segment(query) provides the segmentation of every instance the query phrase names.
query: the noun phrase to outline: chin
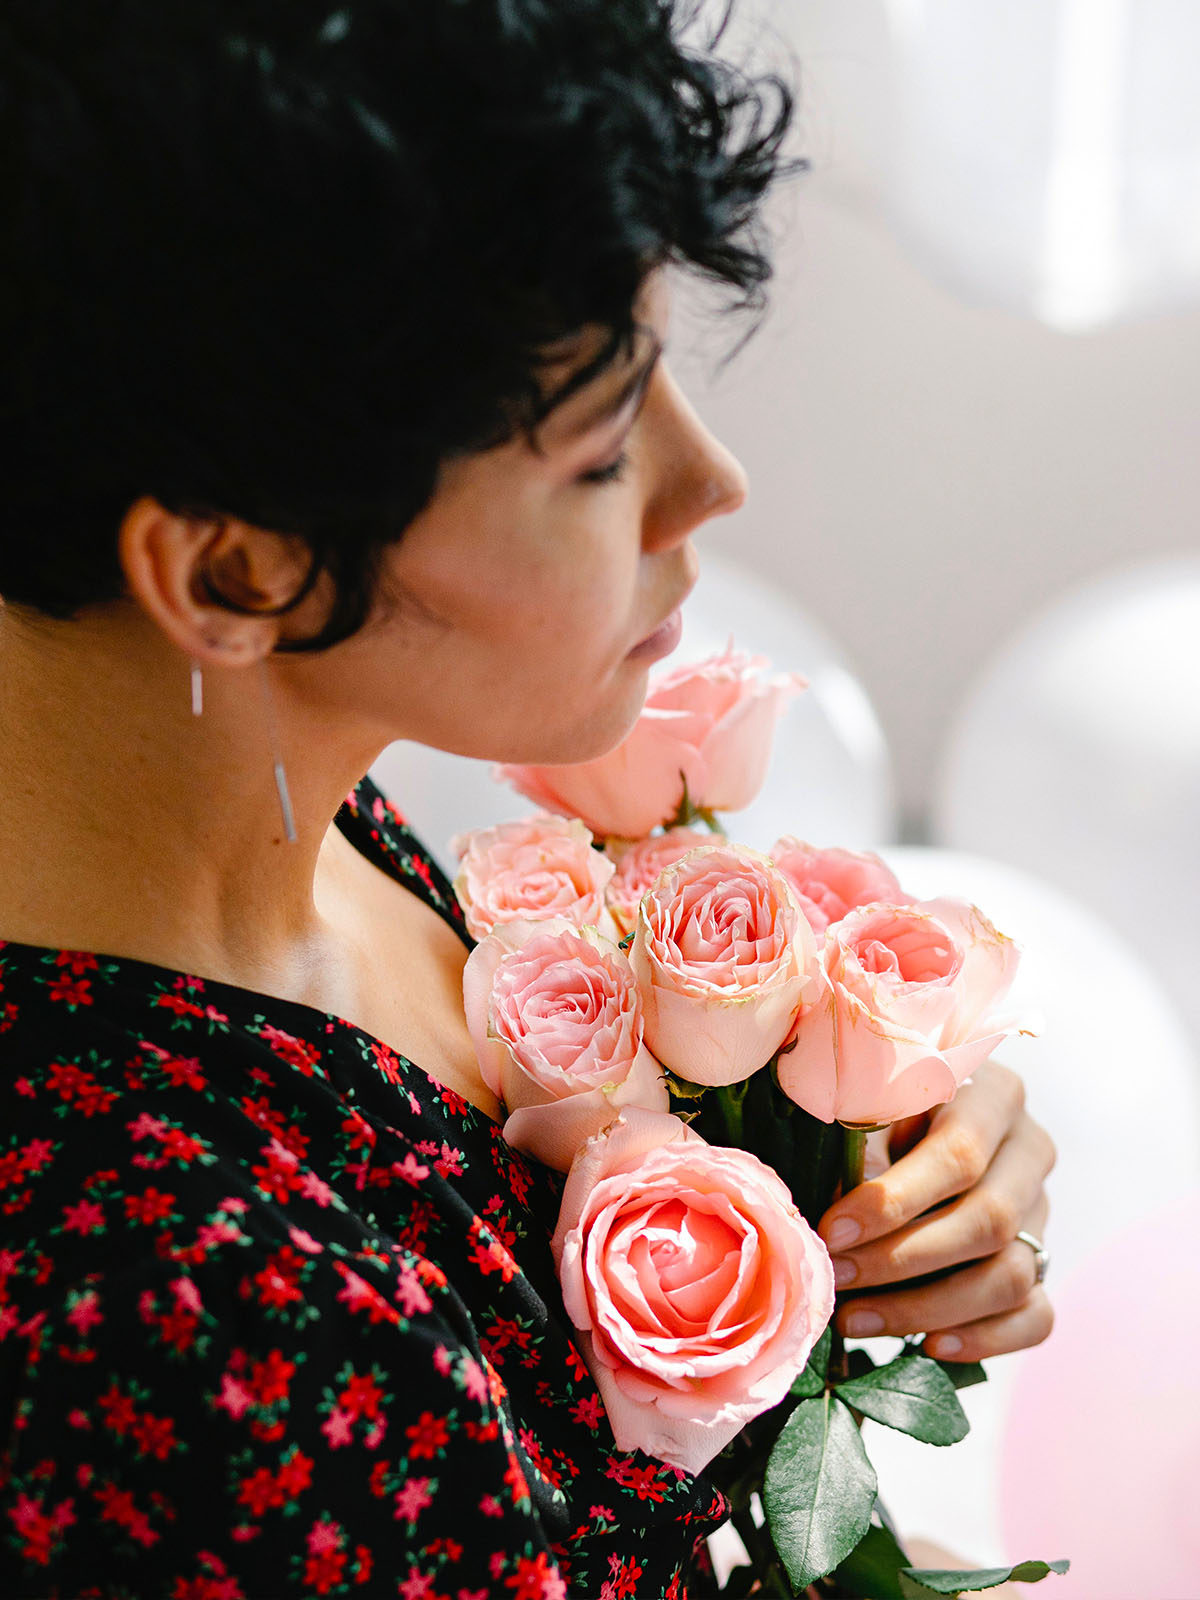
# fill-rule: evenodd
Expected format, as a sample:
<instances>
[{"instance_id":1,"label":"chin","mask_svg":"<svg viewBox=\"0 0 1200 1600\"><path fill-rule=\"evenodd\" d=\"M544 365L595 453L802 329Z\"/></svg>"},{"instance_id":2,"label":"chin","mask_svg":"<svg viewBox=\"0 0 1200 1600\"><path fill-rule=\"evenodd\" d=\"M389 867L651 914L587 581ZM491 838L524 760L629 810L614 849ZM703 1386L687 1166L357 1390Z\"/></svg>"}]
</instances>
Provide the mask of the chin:
<instances>
[{"instance_id":1,"label":"chin","mask_svg":"<svg viewBox=\"0 0 1200 1600\"><path fill-rule=\"evenodd\" d=\"M559 730L544 730L537 738L514 741L513 748L520 752L492 758L515 765L540 766L581 764L606 755L624 741L631 731L644 704L648 673L643 673L635 691L623 696L619 704L608 706L585 721L577 720Z\"/></svg>"}]
</instances>

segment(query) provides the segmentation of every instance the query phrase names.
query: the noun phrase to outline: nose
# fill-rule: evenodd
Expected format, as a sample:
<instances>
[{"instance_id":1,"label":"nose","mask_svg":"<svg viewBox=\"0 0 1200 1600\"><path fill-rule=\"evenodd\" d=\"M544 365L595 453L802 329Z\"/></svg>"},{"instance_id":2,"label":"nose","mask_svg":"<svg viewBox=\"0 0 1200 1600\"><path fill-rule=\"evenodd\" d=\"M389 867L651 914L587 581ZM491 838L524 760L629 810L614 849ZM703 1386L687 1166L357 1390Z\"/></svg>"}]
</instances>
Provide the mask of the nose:
<instances>
[{"instance_id":1,"label":"nose","mask_svg":"<svg viewBox=\"0 0 1200 1600\"><path fill-rule=\"evenodd\" d=\"M643 413L645 431L654 464L654 478L645 513L645 544L656 547L677 542L709 518L730 513L742 507L747 495L747 476L737 457L708 430L661 361L654 375Z\"/></svg>"}]
</instances>

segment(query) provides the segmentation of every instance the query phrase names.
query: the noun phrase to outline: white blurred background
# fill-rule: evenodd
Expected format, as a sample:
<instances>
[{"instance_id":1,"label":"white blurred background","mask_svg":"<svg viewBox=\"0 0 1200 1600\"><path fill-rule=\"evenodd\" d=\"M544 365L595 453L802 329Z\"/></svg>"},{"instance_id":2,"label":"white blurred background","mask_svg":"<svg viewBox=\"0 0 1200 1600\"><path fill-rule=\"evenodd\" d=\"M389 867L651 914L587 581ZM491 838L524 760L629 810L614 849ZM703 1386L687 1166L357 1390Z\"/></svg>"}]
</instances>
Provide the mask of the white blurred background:
<instances>
[{"instance_id":1,"label":"white blurred background","mask_svg":"<svg viewBox=\"0 0 1200 1600\"><path fill-rule=\"evenodd\" d=\"M1188 1377L1200 1308L1200 936L1200 48L1200 8L1179 0L741 0L726 49L800 78L799 145L812 167L773 208L777 273L768 320L732 365L719 365L730 336L690 301L677 305L670 359L700 411L748 468L752 492L744 511L701 532L707 568L687 613L680 660L735 642L809 675L812 686L784 718L766 791L730 832L764 849L780 834L885 851L910 892L970 897L1026 947L1020 994L1045 1012L1044 1035L1008 1050L1061 1154L1050 1184L1056 1334L1037 1350L993 1363L990 1384L965 1394L973 1435L946 1453L870 1425L883 1496L903 1526L983 1563L1071 1556L1071 1576L1047 1581L1047 1600L1192 1600L1200 1595L1200 1527L1190 1503L1200 1464L1200 1382ZM530 809L490 783L483 766L395 745L377 773L448 867L450 834Z\"/></svg>"}]
</instances>

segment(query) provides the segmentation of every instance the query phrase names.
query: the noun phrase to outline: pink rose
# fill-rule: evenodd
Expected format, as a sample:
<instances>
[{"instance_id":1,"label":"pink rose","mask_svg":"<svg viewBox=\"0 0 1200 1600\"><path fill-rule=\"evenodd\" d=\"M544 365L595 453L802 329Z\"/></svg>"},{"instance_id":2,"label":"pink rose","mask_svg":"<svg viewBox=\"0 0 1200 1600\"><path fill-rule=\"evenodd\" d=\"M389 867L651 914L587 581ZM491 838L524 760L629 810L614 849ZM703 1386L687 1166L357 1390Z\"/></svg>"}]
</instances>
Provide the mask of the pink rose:
<instances>
[{"instance_id":1,"label":"pink rose","mask_svg":"<svg viewBox=\"0 0 1200 1600\"><path fill-rule=\"evenodd\" d=\"M833 1275L826 1248L800 1215L783 1180L748 1151L709 1145L676 1117L630 1109L581 1149L567 1179L552 1247L568 1315L578 1331L579 1347L601 1392L618 1449L641 1451L688 1472L699 1473L747 1422L782 1399L833 1313Z\"/></svg>"},{"instance_id":2,"label":"pink rose","mask_svg":"<svg viewBox=\"0 0 1200 1600\"><path fill-rule=\"evenodd\" d=\"M697 664L679 667L653 682L641 716L624 742L606 755L590 762L564 766L498 766L495 775L549 810L580 818L600 837L642 838L677 813L685 781L692 805L709 810L736 811L750 804L765 780L775 725L788 698L806 685L797 673L760 677L767 660L729 649Z\"/></svg>"},{"instance_id":3,"label":"pink rose","mask_svg":"<svg viewBox=\"0 0 1200 1600\"><path fill-rule=\"evenodd\" d=\"M767 1062L787 1038L808 993L815 985L817 943L784 877L767 857L744 847L715 845L696 849L664 871L642 899L630 957L643 999L646 1042L657 1058L679 1077L701 1085L723 1085L743 1080Z\"/></svg>"},{"instance_id":4,"label":"pink rose","mask_svg":"<svg viewBox=\"0 0 1200 1600\"><path fill-rule=\"evenodd\" d=\"M790 1098L819 1119L857 1125L887 1124L946 1102L1016 1025L991 1014L1012 983L1018 959L1016 947L973 906L959 900L941 899L905 905L877 904L857 908L827 930L820 958L820 995L797 1021L794 1045L778 1057L779 1084Z\"/></svg>"},{"instance_id":5,"label":"pink rose","mask_svg":"<svg viewBox=\"0 0 1200 1600\"><path fill-rule=\"evenodd\" d=\"M714 843L717 836L704 830L681 827L631 843L622 849L609 847L609 852L616 863L616 870L606 889L606 901L621 936L631 933L636 925L638 907L642 898L663 870L694 849Z\"/></svg>"},{"instance_id":6,"label":"pink rose","mask_svg":"<svg viewBox=\"0 0 1200 1600\"><path fill-rule=\"evenodd\" d=\"M631 966L619 948L590 928L581 930L563 919L503 924L468 956L463 980L466 1017L485 1082L509 1112L503 1131L506 1142L565 1173L579 1147L631 1104L666 1112L670 1100L660 1066L644 1047L641 1006Z\"/></svg>"},{"instance_id":7,"label":"pink rose","mask_svg":"<svg viewBox=\"0 0 1200 1600\"><path fill-rule=\"evenodd\" d=\"M579 926L596 925L604 932L614 931L604 903L604 891L615 869L613 863L592 846L590 832L578 821L552 816L535 816L456 836L451 845L462 860L453 885L473 938L481 939L503 922L562 916Z\"/></svg>"},{"instance_id":8,"label":"pink rose","mask_svg":"<svg viewBox=\"0 0 1200 1600\"><path fill-rule=\"evenodd\" d=\"M821 935L831 923L838 922L854 907L882 900L892 904L902 904L908 901L893 873L879 856L871 853L858 853L838 848L818 849L790 835L779 840L770 852L771 858L789 881L806 918L817 935Z\"/></svg>"}]
</instances>

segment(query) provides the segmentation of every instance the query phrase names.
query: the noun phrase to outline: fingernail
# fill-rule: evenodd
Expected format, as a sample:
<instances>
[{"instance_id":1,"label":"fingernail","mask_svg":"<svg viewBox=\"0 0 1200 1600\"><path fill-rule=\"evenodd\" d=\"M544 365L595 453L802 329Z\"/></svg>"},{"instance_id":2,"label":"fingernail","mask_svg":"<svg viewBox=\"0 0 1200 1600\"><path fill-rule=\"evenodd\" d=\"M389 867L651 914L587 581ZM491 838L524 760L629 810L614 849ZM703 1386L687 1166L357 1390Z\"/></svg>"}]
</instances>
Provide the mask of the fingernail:
<instances>
[{"instance_id":1,"label":"fingernail","mask_svg":"<svg viewBox=\"0 0 1200 1600\"><path fill-rule=\"evenodd\" d=\"M958 1335L950 1334L937 1336L927 1341L927 1348L934 1357L950 1357L955 1355L963 1349L963 1341Z\"/></svg>"},{"instance_id":2,"label":"fingernail","mask_svg":"<svg viewBox=\"0 0 1200 1600\"><path fill-rule=\"evenodd\" d=\"M836 1220L830 1228L827 1238L827 1244L832 1251L842 1249L854 1243L862 1235L862 1226L851 1218L843 1217Z\"/></svg>"},{"instance_id":3,"label":"fingernail","mask_svg":"<svg viewBox=\"0 0 1200 1600\"><path fill-rule=\"evenodd\" d=\"M859 1310L850 1313L845 1324L846 1335L850 1337L868 1337L882 1332L885 1324L883 1316L875 1310Z\"/></svg>"},{"instance_id":4,"label":"fingernail","mask_svg":"<svg viewBox=\"0 0 1200 1600\"><path fill-rule=\"evenodd\" d=\"M843 1287L853 1282L858 1276L858 1269L853 1261L845 1257L833 1257L832 1263L836 1287Z\"/></svg>"}]
</instances>

